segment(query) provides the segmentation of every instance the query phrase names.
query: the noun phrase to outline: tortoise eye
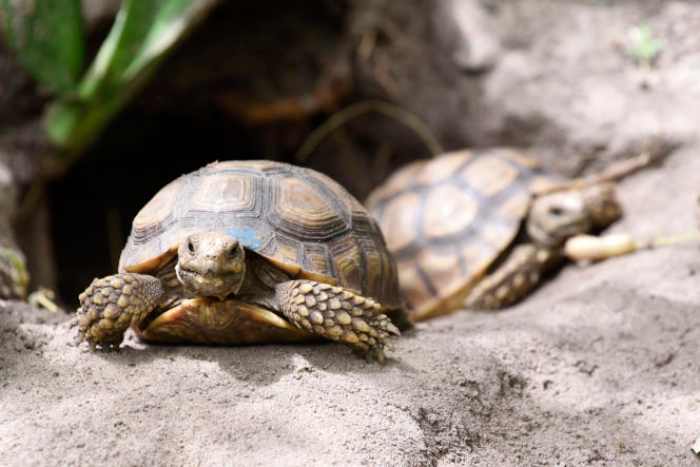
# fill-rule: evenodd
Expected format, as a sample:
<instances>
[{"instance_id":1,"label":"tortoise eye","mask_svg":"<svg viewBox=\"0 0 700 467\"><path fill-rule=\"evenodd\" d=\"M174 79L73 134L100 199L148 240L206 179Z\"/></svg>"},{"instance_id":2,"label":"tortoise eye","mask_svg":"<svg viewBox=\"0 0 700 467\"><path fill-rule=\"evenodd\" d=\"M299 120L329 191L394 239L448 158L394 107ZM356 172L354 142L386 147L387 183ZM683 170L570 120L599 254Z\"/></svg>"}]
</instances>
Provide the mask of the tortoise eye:
<instances>
[{"instance_id":1,"label":"tortoise eye","mask_svg":"<svg viewBox=\"0 0 700 467\"><path fill-rule=\"evenodd\" d=\"M234 258L236 257L238 253L238 249L237 246L235 246L229 250L229 257Z\"/></svg>"},{"instance_id":2,"label":"tortoise eye","mask_svg":"<svg viewBox=\"0 0 700 467\"><path fill-rule=\"evenodd\" d=\"M560 216L565 213L564 212L564 211L561 207L557 206L551 206L549 209L549 213L554 216Z\"/></svg>"},{"instance_id":3,"label":"tortoise eye","mask_svg":"<svg viewBox=\"0 0 700 467\"><path fill-rule=\"evenodd\" d=\"M195 253L195 248L193 243L192 240L188 240L188 242L187 246L190 253L193 254Z\"/></svg>"}]
</instances>

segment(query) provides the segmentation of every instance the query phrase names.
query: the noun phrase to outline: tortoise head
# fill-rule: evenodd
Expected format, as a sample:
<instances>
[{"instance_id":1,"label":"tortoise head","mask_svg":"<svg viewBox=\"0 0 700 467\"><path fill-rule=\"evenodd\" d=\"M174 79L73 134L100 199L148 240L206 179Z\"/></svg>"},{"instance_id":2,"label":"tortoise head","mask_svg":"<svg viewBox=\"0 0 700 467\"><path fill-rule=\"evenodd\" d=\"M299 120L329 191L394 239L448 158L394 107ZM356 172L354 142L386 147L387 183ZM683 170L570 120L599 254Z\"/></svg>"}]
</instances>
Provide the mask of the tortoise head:
<instances>
[{"instance_id":1,"label":"tortoise head","mask_svg":"<svg viewBox=\"0 0 700 467\"><path fill-rule=\"evenodd\" d=\"M217 297L223 300L227 296L238 293L244 280L246 269L244 248L237 240L223 233L215 232L194 233L184 238L180 243L178 249L178 262L176 266L176 275L185 288L199 296Z\"/></svg>"},{"instance_id":2,"label":"tortoise head","mask_svg":"<svg viewBox=\"0 0 700 467\"><path fill-rule=\"evenodd\" d=\"M593 186L548 194L537 197L533 202L527 222L527 231L531 238L537 242L546 246L558 246L572 236L602 229L610 225L621 217L622 209L616 198L614 185L610 183L602 183Z\"/></svg>"}]
</instances>

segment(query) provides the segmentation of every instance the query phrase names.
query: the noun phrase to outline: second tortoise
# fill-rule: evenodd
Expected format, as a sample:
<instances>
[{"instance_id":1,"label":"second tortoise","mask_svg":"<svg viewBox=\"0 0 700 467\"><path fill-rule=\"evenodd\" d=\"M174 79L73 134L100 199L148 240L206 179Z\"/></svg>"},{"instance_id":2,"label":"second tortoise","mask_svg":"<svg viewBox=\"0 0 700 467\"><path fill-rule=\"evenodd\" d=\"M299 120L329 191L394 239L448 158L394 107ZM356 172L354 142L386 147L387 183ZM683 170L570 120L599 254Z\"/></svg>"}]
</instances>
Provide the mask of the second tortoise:
<instances>
[{"instance_id":1,"label":"second tortoise","mask_svg":"<svg viewBox=\"0 0 700 467\"><path fill-rule=\"evenodd\" d=\"M422 320L462 308L481 309L500 309L516 303L536 287L544 275L564 260L562 246L567 239L575 235L601 230L620 218L622 210L615 196L615 188L611 181L649 163L646 157L613 166L589 183L566 180L541 170L526 152L508 148L495 148L490 150L452 152L426 161L417 161L399 170L371 194L367 201L368 208L377 219L398 264L401 288L413 319Z\"/></svg>"}]
</instances>

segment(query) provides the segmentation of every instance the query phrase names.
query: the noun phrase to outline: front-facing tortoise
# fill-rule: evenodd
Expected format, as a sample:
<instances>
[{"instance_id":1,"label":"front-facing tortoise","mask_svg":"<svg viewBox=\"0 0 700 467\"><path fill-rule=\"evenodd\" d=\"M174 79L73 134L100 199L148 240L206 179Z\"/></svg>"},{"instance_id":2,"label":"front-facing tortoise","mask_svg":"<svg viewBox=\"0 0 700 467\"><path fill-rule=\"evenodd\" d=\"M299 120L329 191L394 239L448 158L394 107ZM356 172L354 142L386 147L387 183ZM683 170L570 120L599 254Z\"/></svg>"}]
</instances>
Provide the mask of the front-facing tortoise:
<instances>
[{"instance_id":1,"label":"front-facing tortoise","mask_svg":"<svg viewBox=\"0 0 700 467\"><path fill-rule=\"evenodd\" d=\"M214 163L173 181L157 193L135 217L130 236L121 255L118 274L95 280L80 296L79 327L82 338L94 346L117 347L130 325L146 341L174 343L239 344L304 341L321 337L342 342L381 361L387 337L400 333L388 316L403 321L395 263L388 252L381 231L362 205L337 183L313 170L271 161L232 161Z\"/></svg>"},{"instance_id":2,"label":"front-facing tortoise","mask_svg":"<svg viewBox=\"0 0 700 467\"><path fill-rule=\"evenodd\" d=\"M414 319L420 320L466 307L476 309L496 309L514 304L530 292L544 275L563 261L562 246L565 240L574 235L603 229L620 217L621 211L610 181L650 163L649 157L643 156L612 166L597 177L569 182L544 172L524 153L514 149L498 148L474 152L462 151L446 154L431 160L415 162L399 170L370 195L366 205L377 219L398 264L401 288Z\"/></svg>"}]
</instances>

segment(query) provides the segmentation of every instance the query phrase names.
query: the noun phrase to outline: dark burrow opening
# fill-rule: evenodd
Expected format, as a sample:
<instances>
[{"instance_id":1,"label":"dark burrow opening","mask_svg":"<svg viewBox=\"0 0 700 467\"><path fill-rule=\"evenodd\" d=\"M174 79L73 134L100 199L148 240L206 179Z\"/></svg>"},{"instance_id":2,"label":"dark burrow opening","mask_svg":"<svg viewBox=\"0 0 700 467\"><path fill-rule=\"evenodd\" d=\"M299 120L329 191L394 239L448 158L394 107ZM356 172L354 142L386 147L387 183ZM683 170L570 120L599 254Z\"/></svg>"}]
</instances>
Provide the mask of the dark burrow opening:
<instances>
[{"instance_id":1,"label":"dark burrow opening","mask_svg":"<svg viewBox=\"0 0 700 467\"><path fill-rule=\"evenodd\" d=\"M122 115L112 122L97 144L72 167L64 177L50 182L48 195L55 260L58 295L67 306L77 306L77 296L94 278L115 272L119 254L129 233L132 219L143 205L166 183L215 160L250 159L273 159L307 166L330 175L361 200L396 167L418 157L427 157L426 147L416 133L399 120L377 112L366 112L323 136L304 159L296 154L316 128L351 104L385 98L360 77L354 67L352 47L348 47L347 23L349 12L346 4L319 0L301 8L275 0L266 0L253 4L224 3L160 69L157 76ZM262 113L267 116L265 121L254 120ZM309 111L305 105L316 102Z\"/></svg>"},{"instance_id":2,"label":"dark burrow opening","mask_svg":"<svg viewBox=\"0 0 700 467\"><path fill-rule=\"evenodd\" d=\"M399 136L399 141L406 142L416 137L394 122L387 122L385 117L368 115L351 125L339 143L331 135L308 160L298 161L292 148L270 152L270 135L234 123L214 113L205 117L174 114L153 116L133 111L118 118L95 147L70 169L67 175L48 184L48 197L51 216L51 235L55 252L56 284L59 298L69 306L77 306L77 296L94 278L114 273L121 250L129 234L133 218L158 190L174 179L216 160L271 159L307 166L323 172L337 180L362 202L370 189L378 184L396 167L423 155L424 149L416 142L414 150L393 153L390 159L377 163L377 148L383 145L374 138L364 134L365 129L375 129L378 124L386 126L388 134ZM323 113L310 119L309 124L318 125L329 116ZM354 139L351 147L346 146L347 135Z\"/></svg>"}]
</instances>

